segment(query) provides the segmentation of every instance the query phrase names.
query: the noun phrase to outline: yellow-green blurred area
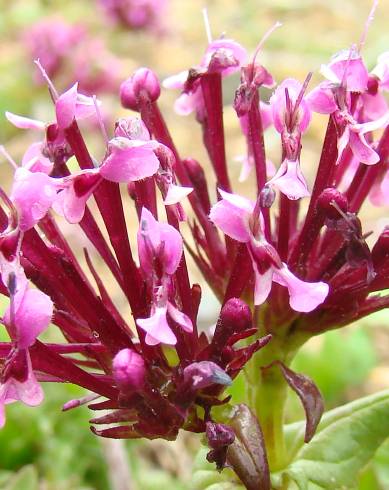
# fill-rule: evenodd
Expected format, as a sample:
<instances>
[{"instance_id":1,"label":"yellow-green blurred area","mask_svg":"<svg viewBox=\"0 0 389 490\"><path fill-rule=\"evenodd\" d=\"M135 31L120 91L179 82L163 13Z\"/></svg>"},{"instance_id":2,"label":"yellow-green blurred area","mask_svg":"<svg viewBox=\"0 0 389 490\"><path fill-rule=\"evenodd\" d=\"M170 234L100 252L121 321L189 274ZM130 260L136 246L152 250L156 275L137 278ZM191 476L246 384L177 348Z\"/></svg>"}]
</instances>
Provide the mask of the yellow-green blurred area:
<instances>
[{"instance_id":1,"label":"yellow-green blurred area","mask_svg":"<svg viewBox=\"0 0 389 490\"><path fill-rule=\"evenodd\" d=\"M84 25L90 35L104 40L107 49L120 60L120 79L126 79L138 66L152 67L161 79L197 64L206 48L207 40L201 9L207 7L213 38L223 33L241 43L252 53L263 35L277 20L284 25L275 31L265 44L258 58L279 82L288 76L303 81L310 70L314 72L311 87L320 80L318 69L335 53L359 41L372 3L367 0L203 0L171 0L163 19L164 31L163 35L142 31L132 31L109 21L96 0L63 1L59 0L0 0L0 142L18 163L29 143L40 138L36 133L15 129L3 116L5 110L47 121L53 117L53 109L46 87L35 85L36 67L28 56L25 35L30 26L46 17L61 18L70 23ZM190 489L189 481L193 457L199 444L197 437L183 436L176 443L152 442L113 443L99 440L88 431L88 419L92 417L86 407L62 414L61 409L63 402L83 394L78 388L58 384L46 387L46 400L42 406L32 409L16 404L7 407L7 425L0 433L0 488L17 490L73 490L77 489L150 490L165 487L173 490ZM297 357L293 368L312 377L320 388L329 408L389 386L389 333L388 316L385 311L340 332L334 331L310 342ZM160 102L175 141L182 155L198 158L209 170L209 163L202 146L200 129L192 117L183 118L174 113L172 107L176 93L163 91ZM240 169L234 158L246 150L231 103L239 80L236 76L225 82L225 111L226 143L232 179L237 181ZM382 0L370 29L363 52L368 68L373 67L379 54L389 49L389 0ZM362 476L359 488L363 490L389 489L389 446L380 449L375 459ZM314 117L312 127L303 142L303 169L312 178L318 158L326 120L322 117ZM368 205L364 210L364 231L380 231L386 222L387 209L378 211ZM125 114L115 93L97 93L112 120ZM201 317L205 326L214 320L217 304L210 294L206 292ZM266 138L269 157L278 165L280 153L278 137L270 131ZM76 73L64 71L54 81L59 91L68 88L75 80ZM12 171L3 159L0 163L0 184L9 190ZM96 153L101 155L103 140L96 129L93 134L87 133L88 142ZM303 412L296 399L290 395L290 421L303 417ZM240 377L232 389L233 399L238 402L244 390L244 378ZM237 185L236 190L252 196L254 192L250 178L247 183ZM91 52L90 62L98 65L98 53ZM115 474L126 475L125 481L115 481ZM79 241L73 232L72 242ZM268 91L263 93L264 99L270 96ZM111 136L113 127L106 127ZM196 282L201 279L193 272Z\"/></svg>"}]
</instances>

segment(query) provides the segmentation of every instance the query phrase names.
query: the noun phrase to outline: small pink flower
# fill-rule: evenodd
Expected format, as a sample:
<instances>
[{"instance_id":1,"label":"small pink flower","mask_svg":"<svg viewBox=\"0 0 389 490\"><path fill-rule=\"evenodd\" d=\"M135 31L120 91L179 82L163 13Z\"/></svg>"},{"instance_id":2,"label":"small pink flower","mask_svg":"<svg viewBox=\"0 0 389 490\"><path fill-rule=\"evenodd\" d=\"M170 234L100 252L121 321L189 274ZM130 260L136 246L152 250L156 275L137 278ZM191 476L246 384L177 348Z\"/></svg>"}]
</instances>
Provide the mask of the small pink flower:
<instances>
[{"instance_id":1,"label":"small pink flower","mask_svg":"<svg viewBox=\"0 0 389 490\"><path fill-rule=\"evenodd\" d=\"M308 312L313 310L326 299L329 290L328 285L322 282L308 283L300 280L289 271L286 264L282 263L274 247L267 242L262 231L262 220L253 203L242 197L219 190L223 199L213 206L210 213L210 219L227 235L236 240L247 244L248 249L252 262L255 278L254 304L259 305L265 302L271 292L272 280L288 288L290 299L290 307L296 311Z\"/></svg>"},{"instance_id":2,"label":"small pink flower","mask_svg":"<svg viewBox=\"0 0 389 490\"><path fill-rule=\"evenodd\" d=\"M354 92L362 92L366 91L368 82L368 72L358 51L354 47L350 50L344 50L333 56L333 57L328 65L322 65L320 72L329 81L337 86L344 85L347 91Z\"/></svg>"},{"instance_id":3,"label":"small pink flower","mask_svg":"<svg viewBox=\"0 0 389 490\"><path fill-rule=\"evenodd\" d=\"M6 311L3 319L15 347L11 352L7 361L7 366L3 374L3 378L0 388L0 427L4 426L5 420L4 405L20 400L27 405L34 406L39 405L43 399L43 392L37 381L32 368L30 355L28 350L34 343L36 339L49 325L53 312L53 303L47 295L36 289L30 289L25 281L22 281L21 287L17 287L16 292L11 293L13 315L11 315L11 305Z\"/></svg>"},{"instance_id":4,"label":"small pink flower","mask_svg":"<svg viewBox=\"0 0 389 490\"><path fill-rule=\"evenodd\" d=\"M16 170L10 197L19 212L19 226L22 231L26 231L34 226L45 216L57 197L57 189L55 181L43 172L31 172L25 168L21 167Z\"/></svg>"},{"instance_id":5,"label":"small pink flower","mask_svg":"<svg viewBox=\"0 0 389 490\"><path fill-rule=\"evenodd\" d=\"M297 127L300 133L304 133L308 128L311 118L311 112L307 102L304 97L301 97L301 92L303 89L303 85L296 80L291 78L283 81L277 88L270 100L270 104L272 109L273 122L276 130L281 134L286 128L290 133Z\"/></svg>"},{"instance_id":6,"label":"small pink flower","mask_svg":"<svg viewBox=\"0 0 389 490\"><path fill-rule=\"evenodd\" d=\"M75 119L82 119L90 116L96 114L96 109L92 98L79 93L78 90L78 83L75 83L71 88L62 94L60 96L55 103L55 108L58 127L62 130L64 130L70 126Z\"/></svg>"},{"instance_id":7,"label":"small pink flower","mask_svg":"<svg viewBox=\"0 0 389 490\"><path fill-rule=\"evenodd\" d=\"M272 179L266 183L268 185L273 186L292 200L296 200L310 195L305 179L301 171L299 160L291 160L285 159Z\"/></svg>"},{"instance_id":8,"label":"small pink flower","mask_svg":"<svg viewBox=\"0 0 389 490\"><path fill-rule=\"evenodd\" d=\"M141 389L144 383L146 371L144 360L139 354L132 349L127 348L119 351L115 356L112 363L112 369L114 378L120 389L127 390L136 390Z\"/></svg>"},{"instance_id":9,"label":"small pink flower","mask_svg":"<svg viewBox=\"0 0 389 490\"><path fill-rule=\"evenodd\" d=\"M53 204L53 209L59 214L65 217L68 222L73 224L81 221L84 215L87 201L91 196L96 188L101 183L102 179L98 172L97 168L96 170L85 170L64 179L58 180L58 188L63 188L58 193L56 199Z\"/></svg>"},{"instance_id":10,"label":"small pink flower","mask_svg":"<svg viewBox=\"0 0 389 490\"><path fill-rule=\"evenodd\" d=\"M109 142L109 153L99 170L101 176L106 179L115 182L122 182L126 183L139 180L150 177L156 173L159 167L159 161L154 152L159 145L157 141L151 140L147 141L141 140L133 140L123 137L116 137Z\"/></svg>"},{"instance_id":11,"label":"small pink flower","mask_svg":"<svg viewBox=\"0 0 389 490\"><path fill-rule=\"evenodd\" d=\"M165 223L159 223L147 209L143 207L140 220L140 227L137 234L138 250L141 267L145 274L152 274L154 269L155 263L157 261L162 270L162 274L171 275L175 273L180 262L183 250L182 238L179 232L171 226Z\"/></svg>"}]
</instances>

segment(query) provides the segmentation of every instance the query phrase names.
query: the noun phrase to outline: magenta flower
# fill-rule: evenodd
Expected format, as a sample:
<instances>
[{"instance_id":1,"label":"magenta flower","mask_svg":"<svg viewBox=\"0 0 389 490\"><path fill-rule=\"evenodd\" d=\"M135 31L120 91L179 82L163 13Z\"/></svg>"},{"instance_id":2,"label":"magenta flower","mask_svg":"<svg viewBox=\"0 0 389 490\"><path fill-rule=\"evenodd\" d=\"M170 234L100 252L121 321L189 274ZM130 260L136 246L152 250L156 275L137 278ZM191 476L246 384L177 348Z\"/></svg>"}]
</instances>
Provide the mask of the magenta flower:
<instances>
[{"instance_id":1,"label":"magenta flower","mask_svg":"<svg viewBox=\"0 0 389 490\"><path fill-rule=\"evenodd\" d=\"M259 305L265 302L271 291L272 280L288 288L291 308L297 311L308 312L313 310L326 299L329 290L328 285L322 282L308 283L301 280L292 274L281 260L273 246L268 243L264 236L262 228L263 224L263 219L259 211L258 207L245 198L218 190L223 198L211 208L210 218L225 234L238 241L247 244L255 276L254 304Z\"/></svg>"},{"instance_id":2,"label":"magenta flower","mask_svg":"<svg viewBox=\"0 0 389 490\"><path fill-rule=\"evenodd\" d=\"M193 331L193 326L189 317L184 313L178 310L169 300L170 278L176 271L181 260L183 248L182 239L178 231L168 224L159 224L147 209L143 207L140 222L140 228L138 232L138 244L139 256L142 272L151 277L153 293L151 312L150 317L137 320L137 325L147 332L146 341L147 345L154 345L161 343L176 345L177 339L170 327L167 319L167 315L185 331L189 333Z\"/></svg>"},{"instance_id":3,"label":"magenta flower","mask_svg":"<svg viewBox=\"0 0 389 490\"><path fill-rule=\"evenodd\" d=\"M8 280L11 299L11 304L4 314L3 321L14 345L6 361L6 367L2 374L0 381L0 427L4 426L5 420L4 405L20 400L27 405L34 406L39 405L43 399L43 392L33 371L29 352L29 348L34 344L36 339L49 325L53 312L53 304L49 297L41 291L29 288L27 280L19 275L13 280L20 281L14 291Z\"/></svg>"}]
</instances>

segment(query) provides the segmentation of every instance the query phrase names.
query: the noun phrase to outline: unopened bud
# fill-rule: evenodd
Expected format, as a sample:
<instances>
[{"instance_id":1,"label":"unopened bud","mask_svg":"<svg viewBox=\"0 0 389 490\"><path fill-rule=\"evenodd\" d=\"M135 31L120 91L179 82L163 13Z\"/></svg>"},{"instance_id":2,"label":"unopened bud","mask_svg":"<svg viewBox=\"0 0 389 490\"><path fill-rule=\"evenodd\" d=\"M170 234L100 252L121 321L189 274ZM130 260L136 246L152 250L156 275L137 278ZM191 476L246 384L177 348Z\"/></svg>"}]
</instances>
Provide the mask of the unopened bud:
<instances>
[{"instance_id":1,"label":"unopened bud","mask_svg":"<svg viewBox=\"0 0 389 490\"><path fill-rule=\"evenodd\" d=\"M338 210L346 214L348 210L348 201L345 195L334 188L326 188L320 195L318 199L317 204L318 209L324 213L327 218L336 220L342 217Z\"/></svg>"},{"instance_id":2,"label":"unopened bud","mask_svg":"<svg viewBox=\"0 0 389 490\"><path fill-rule=\"evenodd\" d=\"M120 89L120 97L123 108L139 111L142 102L154 102L160 97L160 84L158 79L154 72L147 68L139 68L132 76L121 84Z\"/></svg>"},{"instance_id":3,"label":"unopened bud","mask_svg":"<svg viewBox=\"0 0 389 490\"><path fill-rule=\"evenodd\" d=\"M222 385L230 385L232 381L225 371L212 361L202 361L193 363L186 367L183 372L185 383L191 384L191 387L195 390L206 388L215 384Z\"/></svg>"},{"instance_id":4,"label":"unopened bud","mask_svg":"<svg viewBox=\"0 0 389 490\"><path fill-rule=\"evenodd\" d=\"M123 349L117 353L113 360L113 376L119 388L123 390L135 390L139 389L143 386L145 377L145 367L143 358L133 350L129 349Z\"/></svg>"},{"instance_id":5,"label":"unopened bud","mask_svg":"<svg viewBox=\"0 0 389 490\"><path fill-rule=\"evenodd\" d=\"M235 439L235 434L232 428L225 424L210 422L206 422L206 435L208 442L209 447L213 449L219 449L223 447L227 446L233 443Z\"/></svg>"},{"instance_id":6,"label":"unopened bud","mask_svg":"<svg viewBox=\"0 0 389 490\"><path fill-rule=\"evenodd\" d=\"M251 311L247 304L242 300L238 298L230 298L222 308L212 341L213 346L215 351L221 351L233 334L249 329L252 325L252 316Z\"/></svg>"}]
</instances>

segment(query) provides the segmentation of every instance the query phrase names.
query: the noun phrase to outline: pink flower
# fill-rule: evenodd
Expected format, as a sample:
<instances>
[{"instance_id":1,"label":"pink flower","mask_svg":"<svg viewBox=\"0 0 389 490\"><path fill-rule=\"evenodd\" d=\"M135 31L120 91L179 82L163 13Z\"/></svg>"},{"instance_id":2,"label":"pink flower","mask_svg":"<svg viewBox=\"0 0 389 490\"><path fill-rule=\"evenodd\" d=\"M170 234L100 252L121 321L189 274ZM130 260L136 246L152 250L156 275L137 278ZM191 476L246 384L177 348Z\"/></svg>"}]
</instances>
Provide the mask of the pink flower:
<instances>
[{"instance_id":1,"label":"pink flower","mask_svg":"<svg viewBox=\"0 0 389 490\"><path fill-rule=\"evenodd\" d=\"M143 207L140 220L140 228L138 232L138 249L141 268L144 274L152 280L154 295L150 317L137 320L137 325L146 331L146 344L155 345L159 343L174 345L177 341L176 337L170 327L168 322L167 315L186 332L192 332L193 326L189 317L174 306L168 299L170 278L176 271L180 263L183 249L181 234L170 225L158 222L147 209Z\"/></svg>"},{"instance_id":2,"label":"pink flower","mask_svg":"<svg viewBox=\"0 0 389 490\"><path fill-rule=\"evenodd\" d=\"M265 240L262 230L262 218L254 203L242 197L219 190L222 199L211 208L210 219L227 235L240 242L246 243L251 259L255 277L254 304L259 305L265 302L271 292L272 280L288 288L290 299L290 307L296 311L308 312L313 310L326 299L329 290L328 285L322 282L308 283L300 280L289 271L286 264L282 262L273 246Z\"/></svg>"},{"instance_id":3,"label":"pink flower","mask_svg":"<svg viewBox=\"0 0 389 490\"><path fill-rule=\"evenodd\" d=\"M292 200L296 200L310 195L305 179L301 171L299 160L291 160L285 159L272 179L267 182L267 185L273 186Z\"/></svg>"},{"instance_id":4,"label":"pink flower","mask_svg":"<svg viewBox=\"0 0 389 490\"><path fill-rule=\"evenodd\" d=\"M124 137L117 137L109 141L109 153L99 170L100 175L106 179L115 182L123 182L125 183L139 180L150 177L156 173L159 167L159 161L154 152L159 145L157 141L152 140L146 141L141 139L137 140Z\"/></svg>"},{"instance_id":5,"label":"pink flower","mask_svg":"<svg viewBox=\"0 0 389 490\"><path fill-rule=\"evenodd\" d=\"M322 65L320 71L323 76L333 84L337 86L344 85L347 91L354 92L362 92L366 91L368 82L368 72L360 55L355 47L350 50L344 50L334 55L328 65Z\"/></svg>"},{"instance_id":6,"label":"pink flower","mask_svg":"<svg viewBox=\"0 0 389 490\"><path fill-rule=\"evenodd\" d=\"M210 42L199 66L194 69L200 74L208 72L219 72L224 77L229 75L239 70L241 65L244 64L247 58L247 52L241 45L230 39L221 39ZM181 115L188 115L194 111L198 114L198 118L201 120L204 113L204 102L199 80L194 80L189 89L187 83L190 71L184 71L167 78L162 83L165 88L172 88L184 90L184 92L176 101L174 107L175 111Z\"/></svg>"},{"instance_id":7,"label":"pink flower","mask_svg":"<svg viewBox=\"0 0 389 490\"><path fill-rule=\"evenodd\" d=\"M93 170L85 170L64 179L57 179L58 184L58 188L63 188L58 193L53 205L53 209L59 214L65 217L68 222L73 224L81 221L84 215L87 201L91 196L96 188L101 183L102 179L97 169Z\"/></svg>"},{"instance_id":8,"label":"pink flower","mask_svg":"<svg viewBox=\"0 0 389 490\"><path fill-rule=\"evenodd\" d=\"M96 112L95 106L92 98L79 93L78 90L78 83L75 83L71 88L59 96L59 97L55 103L55 107L57 123L60 130L64 130L70 126L75 119L83 119L95 114Z\"/></svg>"},{"instance_id":9,"label":"pink flower","mask_svg":"<svg viewBox=\"0 0 389 490\"><path fill-rule=\"evenodd\" d=\"M308 128L311 118L311 112L307 102L302 95L303 85L296 80L291 78L283 81L277 88L270 100L270 104L272 109L272 113L273 123L276 130L281 134L286 129L291 133L297 128L300 133L304 133Z\"/></svg>"},{"instance_id":10,"label":"pink flower","mask_svg":"<svg viewBox=\"0 0 389 490\"><path fill-rule=\"evenodd\" d=\"M16 170L10 197L17 209L19 214L19 226L22 231L26 231L34 226L45 216L57 197L57 189L55 181L43 172L31 172L25 168L21 167Z\"/></svg>"},{"instance_id":11,"label":"pink flower","mask_svg":"<svg viewBox=\"0 0 389 490\"><path fill-rule=\"evenodd\" d=\"M4 315L3 321L14 344L14 349L10 352L2 378L0 386L0 428L4 425L5 419L4 405L19 400L28 405L33 406L40 404L43 399L43 392L35 377L32 367L29 349L34 343L36 339L49 325L53 312L53 303L47 295L36 289L30 289L23 279L15 291L10 291L11 303Z\"/></svg>"}]
</instances>

